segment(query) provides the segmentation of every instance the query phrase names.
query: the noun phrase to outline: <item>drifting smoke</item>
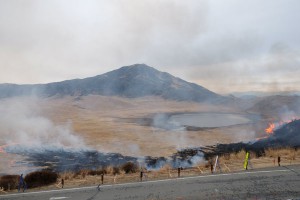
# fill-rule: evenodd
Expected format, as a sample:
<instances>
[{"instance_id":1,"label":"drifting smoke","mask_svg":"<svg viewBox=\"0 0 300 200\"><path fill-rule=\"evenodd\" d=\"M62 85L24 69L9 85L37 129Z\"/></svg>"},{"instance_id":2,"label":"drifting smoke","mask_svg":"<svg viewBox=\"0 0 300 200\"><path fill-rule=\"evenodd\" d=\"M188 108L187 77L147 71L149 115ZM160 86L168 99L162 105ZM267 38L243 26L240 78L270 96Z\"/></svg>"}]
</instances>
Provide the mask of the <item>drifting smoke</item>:
<instances>
[{"instance_id":1,"label":"drifting smoke","mask_svg":"<svg viewBox=\"0 0 300 200\"><path fill-rule=\"evenodd\" d=\"M191 149L195 151L183 149L184 150L180 150L172 156L167 158L163 157L155 158L150 157L146 157L143 162L147 170L158 170L167 165L167 166L171 166L173 168L179 168L177 167L187 168L195 166L205 161L203 151L202 153L199 148L198 150Z\"/></svg>"},{"instance_id":2,"label":"drifting smoke","mask_svg":"<svg viewBox=\"0 0 300 200\"><path fill-rule=\"evenodd\" d=\"M43 116L39 111L37 100L32 97L30 98L15 100L11 99L8 101L3 100L0 105L0 112L6 114L0 115L0 130L1 138L0 142L7 144L20 144L21 146L33 149L38 148L63 147L67 147L84 148L85 146L82 138L78 136L74 135L70 122L61 125L57 125L49 119Z\"/></svg>"},{"instance_id":3,"label":"drifting smoke","mask_svg":"<svg viewBox=\"0 0 300 200\"><path fill-rule=\"evenodd\" d=\"M158 114L157 114L153 117L152 126L155 127L164 129L169 130L178 130L178 129L182 130L184 129L180 124L170 120L170 115L164 113L160 113Z\"/></svg>"},{"instance_id":4,"label":"drifting smoke","mask_svg":"<svg viewBox=\"0 0 300 200\"><path fill-rule=\"evenodd\" d=\"M279 111L279 115L280 121L287 122L295 119L299 119L300 117L299 117L300 112L299 108L298 110L290 110L288 106L286 105L285 105L281 107ZM298 103L300 102L294 102L297 103L299 105ZM297 109L296 107L295 109Z\"/></svg>"},{"instance_id":5,"label":"drifting smoke","mask_svg":"<svg viewBox=\"0 0 300 200\"><path fill-rule=\"evenodd\" d=\"M188 141L187 140L186 127L185 127L181 124L171 119L172 114L163 113L159 113L154 115L152 119L150 119L151 123L149 125L153 127L153 133L156 134L157 128L162 129L166 131L170 131L170 134L168 134L163 137L159 133L156 137L160 137L160 140L164 140L168 142L173 143L176 147L177 149L181 149L189 146L190 145Z\"/></svg>"},{"instance_id":6,"label":"drifting smoke","mask_svg":"<svg viewBox=\"0 0 300 200\"><path fill-rule=\"evenodd\" d=\"M0 111L6 115L0 115L0 124L1 144L9 144L3 146L4 152L25 156L23 160L19 162L22 166L33 167L37 169L46 167L60 172L69 170L76 171L82 169L93 169L110 165L119 166L127 162L133 162L138 163L150 170L154 170L162 168L165 164L175 167L191 167L203 161L203 155L200 151L190 155L183 156L175 154L170 157L163 157L159 158L149 157L134 157L126 156L116 153L103 153L86 147L82 138L76 136L72 130L71 122L60 125L58 125L49 119L43 116L42 112L39 108L39 99L32 97L19 98L6 100L1 100ZM179 149L184 146L184 135L173 142L178 144ZM132 144L125 147L136 153L140 146ZM165 117L159 115L155 123ZM182 135L181 131L185 131L183 127L179 129L180 135ZM171 131L175 127L168 126ZM28 172L35 169L31 168L26 171ZM22 174L27 172L22 169ZM169 138L174 140L173 135Z\"/></svg>"}]
</instances>

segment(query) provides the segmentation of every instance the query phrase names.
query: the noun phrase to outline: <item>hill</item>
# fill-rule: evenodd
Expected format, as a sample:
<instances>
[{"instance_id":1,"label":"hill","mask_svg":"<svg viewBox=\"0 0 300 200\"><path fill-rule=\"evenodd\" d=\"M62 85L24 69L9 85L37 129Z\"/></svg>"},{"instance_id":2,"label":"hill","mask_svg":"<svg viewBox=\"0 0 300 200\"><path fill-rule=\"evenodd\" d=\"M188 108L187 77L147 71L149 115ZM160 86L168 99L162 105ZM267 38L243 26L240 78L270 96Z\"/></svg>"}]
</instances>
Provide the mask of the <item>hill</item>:
<instances>
[{"instance_id":1,"label":"hill","mask_svg":"<svg viewBox=\"0 0 300 200\"><path fill-rule=\"evenodd\" d=\"M118 96L130 98L134 98L148 96L158 96L167 99L182 101L208 102L213 103L219 103L228 102L231 98L219 95L203 87L193 83L190 83L179 78L173 76L165 72L161 72L144 64L137 64L129 66L121 67L121 68L98 76L81 79L76 79L59 82L44 84L23 85L9 84L0 84L0 98L28 95L35 95L44 97L59 96L64 96L68 95L75 96L95 95L112 96Z\"/></svg>"},{"instance_id":2,"label":"hill","mask_svg":"<svg viewBox=\"0 0 300 200\"><path fill-rule=\"evenodd\" d=\"M266 116L271 117L272 115L273 120L289 120L292 118L298 117L300 114L300 109L299 105L300 101L300 96L285 96L278 95L274 96L270 96L263 98L257 102L250 108L247 110L250 112L260 113L262 116Z\"/></svg>"}]
</instances>

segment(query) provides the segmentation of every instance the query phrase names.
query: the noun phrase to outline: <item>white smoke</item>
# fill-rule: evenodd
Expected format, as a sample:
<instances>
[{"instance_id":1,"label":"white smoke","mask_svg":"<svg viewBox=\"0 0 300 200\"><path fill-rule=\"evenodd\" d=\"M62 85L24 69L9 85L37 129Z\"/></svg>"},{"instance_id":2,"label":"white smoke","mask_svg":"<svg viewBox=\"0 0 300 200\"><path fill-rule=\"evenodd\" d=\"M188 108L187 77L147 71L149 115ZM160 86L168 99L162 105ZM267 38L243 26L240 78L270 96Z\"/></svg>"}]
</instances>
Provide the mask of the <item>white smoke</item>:
<instances>
[{"instance_id":1,"label":"white smoke","mask_svg":"<svg viewBox=\"0 0 300 200\"><path fill-rule=\"evenodd\" d=\"M22 98L10 99L7 101L4 100L0 101L0 112L2 113L0 116L0 134L1 138L0 142L7 144L18 144L22 146L38 148L37 147L45 148L48 147L72 147L76 148L85 146L82 138L74 134L71 121L64 124L60 124L58 125L41 114L36 98L31 97L24 99Z\"/></svg>"},{"instance_id":2,"label":"white smoke","mask_svg":"<svg viewBox=\"0 0 300 200\"><path fill-rule=\"evenodd\" d=\"M284 107L283 105L279 111L279 117L281 121L286 122L296 119L299 119L300 117L299 112L298 114L296 110L294 110L288 109L290 108L286 105L284 105Z\"/></svg>"},{"instance_id":3,"label":"white smoke","mask_svg":"<svg viewBox=\"0 0 300 200\"><path fill-rule=\"evenodd\" d=\"M161 113L154 115L153 120L151 126L155 128L152 128L154 135L155 136L159 137L159 140L164 140L168 143L175 145L177 150L188 147L190 146L188 141L187 140L186 128L184 126L170 118L170 115L162 113ZM162 129L163 129L169 132L169 134L162 136L157 128Z\"/></svg>"},{"instance_id":4,"label":"white smoke","mask_svg":"<svg viewBox=\"0 0 300 200\"><path fill-rule=\"evenodd\" d=\"M183 130L184 128L178 123L172 120L170 120L170 116L167 115L169 114L160 113L159 114L155 114L155 116L153 118L152 126L155 127L164 129L169 130Z\"/></svg>"}]
</instances>

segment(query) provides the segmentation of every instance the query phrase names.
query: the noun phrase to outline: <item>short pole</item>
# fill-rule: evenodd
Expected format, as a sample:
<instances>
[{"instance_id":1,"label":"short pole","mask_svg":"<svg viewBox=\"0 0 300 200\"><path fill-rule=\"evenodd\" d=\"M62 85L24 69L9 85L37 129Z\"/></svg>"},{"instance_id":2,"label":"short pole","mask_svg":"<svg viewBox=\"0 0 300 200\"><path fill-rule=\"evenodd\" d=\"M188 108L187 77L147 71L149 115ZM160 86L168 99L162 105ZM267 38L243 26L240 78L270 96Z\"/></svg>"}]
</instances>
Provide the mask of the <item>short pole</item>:
<instances>
[{"instance_id":1,"label":"short pole","mask_svg":"<svg viewBox=\"0 0 300 200\"><path fill-rule=\"evenodd\" d=\"M143 175L143 171L141 171L140 174L140 180L142 183Z\"/></svg>"}]
</instances>

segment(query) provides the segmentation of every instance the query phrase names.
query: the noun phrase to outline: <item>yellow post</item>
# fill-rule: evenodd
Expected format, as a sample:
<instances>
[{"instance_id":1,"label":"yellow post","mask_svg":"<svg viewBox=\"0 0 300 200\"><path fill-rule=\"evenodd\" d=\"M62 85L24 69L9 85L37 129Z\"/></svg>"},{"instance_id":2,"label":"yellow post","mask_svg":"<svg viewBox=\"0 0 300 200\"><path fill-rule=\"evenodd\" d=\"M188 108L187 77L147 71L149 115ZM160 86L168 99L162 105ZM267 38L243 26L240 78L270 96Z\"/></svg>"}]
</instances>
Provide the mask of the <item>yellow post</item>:
<instances>
[{"instance_id":1,"label":"yellow post","mask_svg":"<svg viewBox=\"0 0 300 200\"><path fill-rule=\"evenodd\" d=\"M249 157L249 152L246 152L246 156L244 162L244 169L248 170L247 169Z\"/></svg>"}]
</instances>

